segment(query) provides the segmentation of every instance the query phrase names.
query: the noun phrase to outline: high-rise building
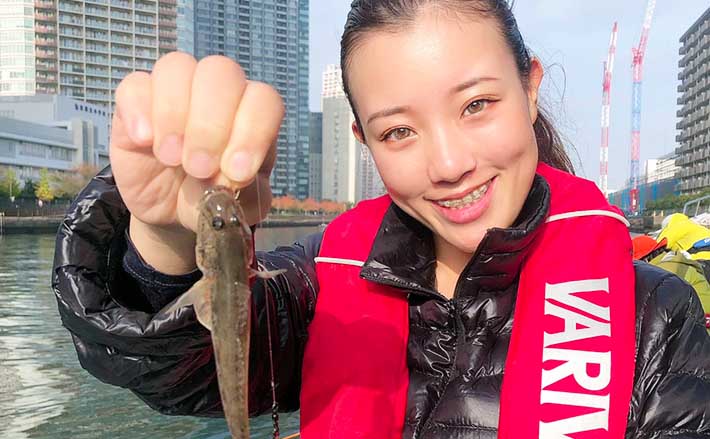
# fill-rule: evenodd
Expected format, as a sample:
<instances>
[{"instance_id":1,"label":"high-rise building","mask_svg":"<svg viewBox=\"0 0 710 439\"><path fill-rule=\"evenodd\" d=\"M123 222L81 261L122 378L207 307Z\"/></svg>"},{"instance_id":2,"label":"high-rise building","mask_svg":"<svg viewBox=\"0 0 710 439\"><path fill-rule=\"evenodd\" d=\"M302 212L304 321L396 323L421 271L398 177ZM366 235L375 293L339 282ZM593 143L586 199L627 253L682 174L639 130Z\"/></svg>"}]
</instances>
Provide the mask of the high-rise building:
<instances>
[{"instance_id":1,"label":"high-rise building","mask_svg":"<svg viewBox=\"0 0 710 439\"><path fill-rule=\"evenodd\" d=\"M194 55L195 53L195 17L194 6L195 0L177 0L177 45L177 50Z\"/></svg>"},{"instance_id":2,"label":"high-rise building","mask_svg":"<svg viewBox=\"0 0 710 439\"><path fill-rule=\"evenodd\" d=\"M309 197L319 201L322 199L322 142L323 116L322 112L311 112L309 125L310 129L309 137L310 159L310 184Z\"/></svg>"},{"instance_id":3,"label":"high-rise building","mask_svg":"<svg viewBox=\"0 0 710 439\"><path fill-rule=\"evenodd\" d=\"M678 168L675 163L676 159L675 153L672 153L659 158L647 160L645 166L645 172L643 180L646 183L651 183L662 180L672 179L677 177Z\"/></svg>"},{"instance_id":4,"label":"high-rise building","mask_svg":"<svg viewBox=\"0 0 710 439\"><path fill-rule=\"evenodd\" d=\"M340 202L354 203L363 199L375 197L384 193L384 186L381 180L367 146L358 142L352 132L352 125L355 119L348 101L343 89L340 68L334 65L328 65L323 75L322 104L323 109L322 154L322 198Z\"/></svg>"},{"instance_id":5,"label":"high-rise building","mask_svg":"<svg viewBox=\"0 0 710 439\"><path fill-rule=\"evenodd\" d=\"M134 70L151 70L156 59L161 55L177 48L176 20L177 16L176 0L0 0L0 88L0 95L60 94L106 108L112 114L114 101L114 92L121 79Z\"/></svg>"},{"instance_id":6,"label":"high-rise building","mask_svg":"<svg viewBox=\"0 0 710 439\"><path fill-rule=\"evenodd\" d=\"M690 194L710 186L710 49L710 7L702 15L681 38L680 59L679 66L682 70L679 74L680 83L678 90L681 95L678 99L678 104L682 106L676 115L681 119L676 128L681 131L676 139L680 145L676 150L678 156L676 163L681 169L679 174L681 194Z\"/></svg>"},{"instance_id":7,"label":"high-rise building","mask_svg":"<svg viewBox=\"0 0 710 439\"><path fill-rule=\"evenodd\" d=\"M250 79L266 82L275 87L284 99L286 113L277 144L277 162L271 176L272 189L275 195L291 194L299 198L307 198L309 193L309 118L308 95L309 41L309 0L253 0L237 2L230 0L195 0L195 56L199 59L205 56L218 54L230 57L240 64Z\"/></svg>"},{"instance_id":8,"label":"high-rise building","mask_svg":"<svg viewBox=\"0 0 710 439\"><path fill-rule=\"evenodd\" d=\"M366 145L360 144L359 173L357 180L358 184L357 193L357 200L371 199L385 194L386 190L369 149Z\"/></svg>"}]
</instances>

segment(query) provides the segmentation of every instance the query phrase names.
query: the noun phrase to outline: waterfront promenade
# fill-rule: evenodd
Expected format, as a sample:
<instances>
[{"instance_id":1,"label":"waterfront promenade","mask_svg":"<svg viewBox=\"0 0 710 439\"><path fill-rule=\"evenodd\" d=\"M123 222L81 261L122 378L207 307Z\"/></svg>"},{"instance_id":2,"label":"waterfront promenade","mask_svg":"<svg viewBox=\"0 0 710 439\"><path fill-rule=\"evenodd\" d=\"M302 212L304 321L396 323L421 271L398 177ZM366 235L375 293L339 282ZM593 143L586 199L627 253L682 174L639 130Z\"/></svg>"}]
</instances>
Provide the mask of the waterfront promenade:
<instances>
[{"instance_id":1,"label":"waterfront promenade","mask_svg":"<svg viewBox=\"0 0 710 439\"><path fill-rule=\"evenodd\" d=\"M49 216L42 216L20 217L3 215L5 216L0 216L0 234L55 233L63 218L63 215ZM332 220L333 216L309 215L270 215L265 221L259 224L259 227L267 228L282 227L313 227L326 224Z\"/></svg>"}]
</instances>

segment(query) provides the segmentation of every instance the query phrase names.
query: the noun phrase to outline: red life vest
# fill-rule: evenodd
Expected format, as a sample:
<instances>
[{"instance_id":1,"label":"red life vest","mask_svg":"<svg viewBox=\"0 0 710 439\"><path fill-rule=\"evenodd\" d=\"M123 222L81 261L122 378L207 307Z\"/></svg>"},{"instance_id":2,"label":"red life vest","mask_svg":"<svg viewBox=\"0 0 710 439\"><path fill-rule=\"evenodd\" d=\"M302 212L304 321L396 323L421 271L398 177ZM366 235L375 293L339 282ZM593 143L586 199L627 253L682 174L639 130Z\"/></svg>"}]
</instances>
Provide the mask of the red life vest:
<instances>
[{"instance_id":1,"label":"red life vest","mask_svg":"<svg viewBox=\"0 0 710 439\"><path fill-rule=\"evenodd\" d=\"M634 375L635 329L634 279L630 237L622 216L608 204L594 184L542 164L537 169L551 187L550 214L522 267L513 328L503 382L499 428L499 438L563 438L572 433L575 438L624 438ZM407 365L408 307L406 292L361 279L359 275L391 200L387 196L361 203L332 222L325 231L317 263L319 290L314 319L309 326L303 368L301 399L301 432L303 439L390 439L401 438L407 401L408 373Z\"/></svg>"}]
</instances>

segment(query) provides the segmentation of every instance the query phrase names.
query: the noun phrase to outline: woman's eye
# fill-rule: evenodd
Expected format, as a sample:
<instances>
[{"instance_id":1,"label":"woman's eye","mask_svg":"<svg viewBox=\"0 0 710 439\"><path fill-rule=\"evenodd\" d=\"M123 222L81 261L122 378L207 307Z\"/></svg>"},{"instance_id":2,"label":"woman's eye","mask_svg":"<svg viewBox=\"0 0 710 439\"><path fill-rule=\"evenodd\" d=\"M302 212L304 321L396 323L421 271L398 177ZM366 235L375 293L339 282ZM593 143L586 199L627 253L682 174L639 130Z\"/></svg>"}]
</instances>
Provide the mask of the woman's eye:
<instances>
[{"instance_id":1,"label":"woman's eye","mask_svg":"<svg viewBox=\"0 0 710 439\"><path fill-rule=\"evenodd\" d=\"M474 114L478 113L482 111L487 107L488 101L486 100L477 100L472 102L466 107L466 108L465 112L469 114Z\"/></svg>"},{"instance_id":2,"label":"woman's eye","mask_svg":"<svg viewBox=\"0 0 710 439\"><path fill-rule=\"evenodd\" d=\"M401 128L396 128L388 132L383 136L383 140L403 140L407 138L411 134L411 130L409 128L399 127Z\"/></svg>"}]
</instances>

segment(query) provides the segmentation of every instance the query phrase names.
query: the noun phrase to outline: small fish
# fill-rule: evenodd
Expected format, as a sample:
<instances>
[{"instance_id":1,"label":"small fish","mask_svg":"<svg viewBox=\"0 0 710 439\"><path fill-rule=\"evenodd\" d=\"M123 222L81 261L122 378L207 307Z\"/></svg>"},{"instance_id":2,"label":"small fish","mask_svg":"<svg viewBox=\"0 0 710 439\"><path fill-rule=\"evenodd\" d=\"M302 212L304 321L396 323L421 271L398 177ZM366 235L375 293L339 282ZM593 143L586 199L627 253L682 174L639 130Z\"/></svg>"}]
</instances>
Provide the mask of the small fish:
<instances>
[{"instance_id":1,"label":"small fish","mask_svg":"<svg viewBox=\"0 0 710 439\"><path fill-rule=\"evenodd\" d=\"M233 439L249 439L248 398L248 384L251 302L250 277L271 278L284 271L262 272L252 270L253 257L252 234L241 207L233 191L225 187L218 186L207 190L200 203L196 247L196 262L204 277L167 309L173 310L190 304L194 306L199 323L211 330L221 399L226 420Z\"/></svg>"}]
</instances>

